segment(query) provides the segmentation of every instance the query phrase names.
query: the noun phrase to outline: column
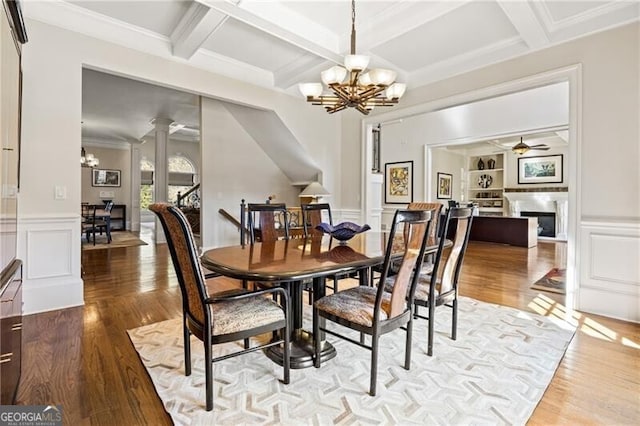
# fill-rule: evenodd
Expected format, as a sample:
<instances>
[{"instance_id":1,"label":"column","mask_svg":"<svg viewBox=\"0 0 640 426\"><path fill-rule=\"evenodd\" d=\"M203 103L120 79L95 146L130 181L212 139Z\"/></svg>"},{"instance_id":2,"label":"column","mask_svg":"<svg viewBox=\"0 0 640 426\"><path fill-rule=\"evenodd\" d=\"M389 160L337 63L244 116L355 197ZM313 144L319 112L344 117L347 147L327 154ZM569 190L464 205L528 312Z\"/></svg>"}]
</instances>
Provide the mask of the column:
<instances>
[{"instance_id":1,"label":"column","mask_svg":"<svg viewBox=\"0 0 640 426\"><path fill-rule=\"evenodd\" d=\"M140 231L140 187L141 183L140 160L141 159L140 148L142 141L135 140L129 142L131 146L131 155L130 157L131 163L130 167L131 171L130 187L131 191L130 207L129 211L130 219L130 225L129 229L134 232Z\"/></svg>"},{"instance_id":2,"label":"column","mask_svg":"<svg viewBox=\"0 0 640 426\"><path fill-rule=\"evenodd\" d=\"M568 240L568 200L556 200L556 215L557 227L556 238L560 240Z\"/></svg>"},{"instance_id":3,"label":"column","mask_svg":"<svg viewBox=\"0 0 640 426\"><path fill-rule=\"evenodd\" d=\"M173 120L166 118L157 118L154 120L155 130L155 160L154 183L154 202L167 202L168 187L167 152L169 131L169 127ZM167 242L162 227L157 218L156 219L155 232L156 244Z\"/></svg>"}]
</instances>

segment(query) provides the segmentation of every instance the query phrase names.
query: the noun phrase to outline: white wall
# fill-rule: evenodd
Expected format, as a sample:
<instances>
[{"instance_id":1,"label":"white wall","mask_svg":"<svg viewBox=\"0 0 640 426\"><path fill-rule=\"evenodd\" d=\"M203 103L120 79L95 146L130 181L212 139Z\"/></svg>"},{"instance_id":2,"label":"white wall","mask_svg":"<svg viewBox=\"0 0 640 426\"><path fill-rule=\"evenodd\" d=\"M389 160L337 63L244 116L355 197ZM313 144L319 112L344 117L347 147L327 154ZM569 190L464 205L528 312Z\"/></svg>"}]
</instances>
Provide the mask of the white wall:
<instances>
[{"instance_id":1,"label":"white wall","mask_svg":"<svg viewBox=\"0 0 640 426\"><path fill-rule=\"evenodd\" d=\"M19 207L18 251L25 264L24 299L25 314L83 304L83 292L80 274L80 256L79 217L81 197L81 168L78 163L81 141L81 95L83 66L215 98L224 99L275 111L324 172L324 186L340 200L340 188L334 177L341 164L334 161L340 154L341 118L327 115L323 109L306 104L301 98L251 85L188 66L178 61L171 61L28 19L29 42L24 47L23 66L23 92L21 184ZM54 186L66 187L67 199L54 200ZM236 179L249 182L254 181L256 176L237 172ZM218 220L217 212L203 218L203 222ZM55 227L61 232L48 232Z\"/></svg>"},{"instance_id":2,"label":"white wall","mask_svg":"<svg viewBox=\"0 0 640 426\"><path fill-rule=\"evenodd\" d=\"M603 264L614 259L626 259L631 246L634 254L640 253L640 176L637 164L640 157L640 130L638 125L640 114L640 23L635 23L573 41L418 88L410 88L399 104L405 111L426 103L437 105L437 101L577 64L581 64L581 86L572 87L579 92L580 105L575 113L580 117L579 128L572 129L579 144L580 173L576 190L580 213L576 249L580 267L576 274L579 278L578 307L583 310L640 321L640 271L623 267L613 269ZM606 228L605 236L621 244L607 245L607 250L616 249L613 256L599 256L593 245L586 245L586 239ZM392 114L385 114L385 119L402 117L403 111L397 110ZM612 274L612 270L628 271L624 277ZM604 304L617 307L614 314L611 309L605 309ZM356 198L345 193L344 200ZM360 135L344 135L349 139Z\"/></svg>"},{"instance_id":3,"label":"white wall","mask_svg":"<svg viewBox=\"0 0 640 426\"><path fill-rule=\"evenodd\" d=\"M94 154L100 161L98 169L120 170L121 181L119 187L94 187L92 184L92 168L81 168L81 201L93 204L102 204L102 199L111 199L116 204L123 204L127 206L126 210L127 214L126 223L130 223L130 212L131 188L130 179L131 175L130 164L130 149L124 149L102 148L91 146L86 146L86 152ZM113 197L101 197L100 193L104 191L113 192Z\"/></svg>"},{"instance_id":4,"label":"white wall","mask_svg":"<svg viewBox=\"0 0 640 426\"><path fill-rule=\"evenodd\" d=\"M292 186L289 180L234 118L221 102L203 97L201 112L202 119L201 130L201 144L203 164L201 191L202 196L201 215L209 219L201 222L202 247L205 249L219 246L239 244L240 240L238 230L226 220L221 220L218 211L221 207L238 219L240 218L240 203L243 198L249 203L262 203L272 194L276 196L274 202L290 205L299 205L298 190Z\"/></svg>"},{"instance_id":5,"label":"white wall","mask_svg":"<svg viewBox=\"0 0 640 426\"><path fill-rule=\"evenodd\" d=\"M525 188L548 187L568 187L568 148L566 147L552 147L547 151L530 151L520 156L510 151L505 151L505 188ZM542 156L546 156L549 155L563 155L563 178L561 183L526 184L518 184L518 158L522 158Z\"/></svg>"},{"instance_id":6,"label":"white wall","mask_svg":"<svg viewBox=\"0 0 640 426\"><path fill-rule=\"evenodd\" d=\"M463 178L461 170L467 168L466 157L458 153L449 152L443 149L437 149L432 151L432 168L426 172L431 173L431 182L433 183L430 188L426 188L428 196L424 201L440 202L446 204L448 200L441 200L437 199L437 173L447 173L452 175L452 199L459 201L463 199Z\"/></svg>"}]
</instances>

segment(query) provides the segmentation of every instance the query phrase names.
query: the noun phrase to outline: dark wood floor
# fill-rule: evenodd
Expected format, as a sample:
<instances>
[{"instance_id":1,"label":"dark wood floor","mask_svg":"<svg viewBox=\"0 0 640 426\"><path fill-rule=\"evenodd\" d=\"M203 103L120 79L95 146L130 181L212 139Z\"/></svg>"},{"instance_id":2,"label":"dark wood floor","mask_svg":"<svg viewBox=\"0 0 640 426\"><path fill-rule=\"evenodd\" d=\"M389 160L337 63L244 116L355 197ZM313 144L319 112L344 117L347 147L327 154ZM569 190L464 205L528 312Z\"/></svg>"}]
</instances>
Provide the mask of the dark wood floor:
<instances>
[{"instance_id":1,"label":"dark wood floor","mask_svg":"<svg viewBox=\"0 0 640 426\"><path fill-rule=\"evenodd\" d=\"M101 424L109 425L171 424L137 355L125 330L179 316L181 307L180 294L166 246L146 246L84 252L82 257L85 285L85 306L24 317L23 368L17 403L22 404L62 404L66 425ZM640 424L640 326L593 315L574 313L579 328L551 384L528 424ZM553 267L565 263L566 247L563 243L540 243L537 248L529 249L472 242L469 247L461 279L461 294L477 299L550 315L565 313L565 296L531 290L529 286ZM216 286L227 287L237 283L218 279Z\"/></svg>"}]
</instances>

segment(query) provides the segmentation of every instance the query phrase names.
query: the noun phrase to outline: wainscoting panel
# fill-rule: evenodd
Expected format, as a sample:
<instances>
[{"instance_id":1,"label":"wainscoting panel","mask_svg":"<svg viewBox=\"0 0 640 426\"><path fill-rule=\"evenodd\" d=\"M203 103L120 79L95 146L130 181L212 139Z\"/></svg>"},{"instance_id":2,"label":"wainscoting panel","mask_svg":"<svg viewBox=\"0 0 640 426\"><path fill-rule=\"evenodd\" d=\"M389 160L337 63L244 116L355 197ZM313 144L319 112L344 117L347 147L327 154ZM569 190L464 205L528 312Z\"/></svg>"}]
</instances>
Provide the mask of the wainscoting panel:
<instances>
[{"instance_id":1,"label":"wainscoting panel","mask_svg":"<svg viewBox=\"0 0 640 426\"><path fill-rule=\"evenodd\" d=\"M347 221L355 223L360 224L362 218L360 209L339 209L333 210L332 208L332 217L334 224L336 224Z\"/></svg>"},{"instance_id":2,"label":"wainscoting panel","mask_svg":"<svg viewBox=\"0 0 640 426\"><path fill-rule=\"evenodd\" d=\"M80 276L81 246L80 217L76 215L53 215L48 217L24 217L19 220L18 229L18 257L24 261L23 289L24 293L24 314L29 314L75 306L83 304L83 283Z\"/></svg>"},{"instance_id":3,"label":"wainscoting panel","mask_svg":"<svg viewBox=\"0 0 640 426\"><path fill-rule=\"evenodd\" d=\"M580 254L581 269L580 274L578 309L585 311L636 322L640 322L640 266L638 260L640 256L640 224L591 221L581 223L580 242L581 247Z\"/></svg>"}]
</instances>

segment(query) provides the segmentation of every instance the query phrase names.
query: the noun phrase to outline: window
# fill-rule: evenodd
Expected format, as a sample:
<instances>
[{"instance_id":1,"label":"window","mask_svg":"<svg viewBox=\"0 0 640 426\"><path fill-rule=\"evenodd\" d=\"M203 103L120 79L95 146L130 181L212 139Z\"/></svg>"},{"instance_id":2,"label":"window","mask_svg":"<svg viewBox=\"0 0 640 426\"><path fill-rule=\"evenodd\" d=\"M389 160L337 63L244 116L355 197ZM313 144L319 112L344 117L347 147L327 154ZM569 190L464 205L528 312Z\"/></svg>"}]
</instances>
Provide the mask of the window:
<instances>
[{"instance_id":1,"label":"window","mask_svg":"<svg viewBox=\"0 0 640 426\"><path fill-rule=\"evenodd\" d=\"M195 168L192 162L186 157L180 154L168 158L168 200L176 204L178 193L184 194L190 190L195 183ZM188 202L184 204L193 204Z\"/></svg>"},{"instance_id":2,"label":"window","mask_svg":"<svg viewBox=\"0 0 640 426\"><path fill-rule=\"evenodd\" d=\"M154 197L154 191L153 176L154 166L151 162L144 158L140 162L141 177L140 200L140 209L147 209L153 203Z\"/></svg>"}]
</instances>

